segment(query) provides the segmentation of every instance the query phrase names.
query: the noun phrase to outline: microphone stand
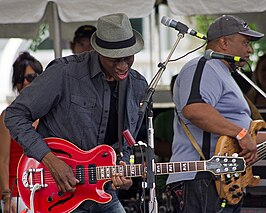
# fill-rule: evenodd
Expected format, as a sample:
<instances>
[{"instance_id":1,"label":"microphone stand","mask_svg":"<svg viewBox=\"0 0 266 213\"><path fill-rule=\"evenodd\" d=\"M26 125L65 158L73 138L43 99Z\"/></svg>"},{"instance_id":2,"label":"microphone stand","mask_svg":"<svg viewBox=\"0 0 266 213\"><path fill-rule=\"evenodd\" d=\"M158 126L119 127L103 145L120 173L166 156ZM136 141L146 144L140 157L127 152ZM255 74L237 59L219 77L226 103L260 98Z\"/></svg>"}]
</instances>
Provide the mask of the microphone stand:
<instances>
[{"instance_id":1,"label":"microphone stand","mask_svg":"<svg viewBox=\"0 0 266 213\"><path fill-rule=\"evenodd\" d=\"M151 98L159 81L160 80L162 75L165 70L168 63L178 44L180 40L184 37L184 33L183 32L179 32L177 36L177 39L174 44L165 62L158 65L160 67L154 78L152 80L145 94L145 97L139 111L139 119L137 125L140 128L143 121L144 115L146 110L147 110L148 122L148 129L147 133L148 135L147 158L147 184L142 184L143 187L148 186L146 187L150 190L149 213L158 213L158 204L156 196L155 185L155 179L154 172L155 174L154 143L154 137L153 120L152 103ZM144 211L145 213L145 209L144 207Z\"/></svg>"},{"instance_id":2,"label":"microphone stand","mask_svg":"<svg viewBox=\"0 0 266 213\"><path fill-rule=\"evenodd\" d=\"M236 67L236 72L240 75L252 86L265 98L266 98L266 96L265 92L261 89L251 80L242 72L240 67L238 67L237 69Z\"/></svg>"}]
</instances>

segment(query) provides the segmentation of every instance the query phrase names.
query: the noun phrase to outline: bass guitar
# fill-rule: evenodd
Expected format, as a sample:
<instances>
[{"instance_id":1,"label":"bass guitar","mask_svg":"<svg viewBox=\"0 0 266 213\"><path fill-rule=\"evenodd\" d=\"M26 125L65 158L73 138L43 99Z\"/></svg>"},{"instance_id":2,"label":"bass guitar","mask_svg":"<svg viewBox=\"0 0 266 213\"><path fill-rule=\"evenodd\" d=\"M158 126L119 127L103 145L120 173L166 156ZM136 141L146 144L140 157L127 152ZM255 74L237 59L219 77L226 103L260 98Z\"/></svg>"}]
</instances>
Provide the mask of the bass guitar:
<instances>
[{"instance_id":1,"label":"bass guitar","mask_svg":"<svg viewBox=\"0 0 266 213\"><path fill-rule=\"evenodd\" d=\"M91 200L103 204L108 202L112 199L111 195L104 191L104 184L111 180L113 174L122 174L126 177L140 177L146 174L146 168L143 164L121 165L116 165L116 154L112 147L105 145L100 145L88 151L83 151L68 141L58 138L46 138L45 141L56 156L68 164L72 169L75 176L79 181L75 191L70 193L63 193L59 191L55 182L51 174L44 164L26 156L22 155L18 165L18 170L17 174L18 180L18 189L21 197L28 208L34 207L34 212L39 213L58 213L69 212L75 209L85 200ZM206 161L175 162L167 163L156 163L155 168L155 174L159 175L182 172L209 171L216 175L227 173L233 173L240 172L245 170L245 163L244 159L239 157L219 156L213 156L210 160Z\"/></svg>"},{"instance_id":2,"label":"bass guitar","mask_svg":"<svg viewBox=\"0 0 266 213\"><path fill-rule=\"evenodd\" d=\"M249 166L244 172L240 173L221 175L219 179L216 179L215 183L216 185L216 189L221 199L226 201L227 204L234 205L240 202L240 201L244 195L244 191L245 187L250 186L255 186L259 184L260 178L259 176L254 176L252 172L252 166ZM226 136L221 136L218 140L216 147L215 154L220 156L229 155L233 153L240 153L241 149L236 139ZM249 129L249 133L255 142L256 140L256 132L261 129L266 127L265 121L259 120L255 120L257 121L252 121ZM258 161L266 157L266 140L265 142L258 144L257 147Z\"/></svg>"}]
</instances>

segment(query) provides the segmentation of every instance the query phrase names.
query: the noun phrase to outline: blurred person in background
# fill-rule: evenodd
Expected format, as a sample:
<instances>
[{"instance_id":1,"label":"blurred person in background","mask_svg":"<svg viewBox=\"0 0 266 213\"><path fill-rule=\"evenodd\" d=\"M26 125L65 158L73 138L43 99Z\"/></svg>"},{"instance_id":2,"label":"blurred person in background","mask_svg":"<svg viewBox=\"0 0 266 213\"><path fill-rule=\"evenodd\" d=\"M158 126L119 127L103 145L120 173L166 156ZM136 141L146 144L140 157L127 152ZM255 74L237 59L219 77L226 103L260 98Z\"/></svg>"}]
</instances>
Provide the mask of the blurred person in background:
<instances>
[{"instance_id":1,"label":"blurred person in background","mask_svg":"<svg viewBox=\"0 0 266 213\"><path fill-rule=\"evenodd\" d=\"M20 158L23 153L22 147L14 140L10 137L9 131L4 124L4 120L5 110L1 113L0 122L0 184L2 192L2 198L1 205L3 213L10 213L21 212L26 207L20 198L18 192L16 184L16 175L17 165ZM22 89L30 84L38 75L42 73L43 69L41 63L27 52L22 52L17 58L13 65L12 85L13 89L19 93Z\"/></svg>"},{"instance_id":2,"label":"blurred person in background","mask_svg":"<svg viewBox=\"0 0 266 213\"><path fill-rule=\"evenodd\" d=\"M92 34L96 31L96 27L89 25L82 25L84 26L80 26L75 32L74 36L73 41L70 42L70 47L72 51L72 53L77 54L87 51L93 50L93 48L90 41Z\"/></svg>"}]
</instances>

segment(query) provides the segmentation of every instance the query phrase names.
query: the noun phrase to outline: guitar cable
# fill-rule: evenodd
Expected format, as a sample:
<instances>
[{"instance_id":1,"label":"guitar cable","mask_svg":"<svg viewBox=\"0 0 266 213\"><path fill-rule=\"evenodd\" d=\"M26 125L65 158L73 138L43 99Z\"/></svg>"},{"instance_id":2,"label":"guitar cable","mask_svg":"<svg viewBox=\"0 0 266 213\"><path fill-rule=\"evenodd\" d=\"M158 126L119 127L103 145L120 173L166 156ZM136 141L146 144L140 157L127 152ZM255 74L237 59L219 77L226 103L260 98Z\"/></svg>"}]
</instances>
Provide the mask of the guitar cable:
<instances>
[{"instance_id":1,"label":"guitar cable","mask_svg":"<svg viewBox=\"0 0 266 213\"><path fill-rule=\"evenodd\" d=\"M227 202L226 199L223 198L221 203L220 206L220 210L216 213L221 213L226 206ZM219 194L223 193L222 192L222 179L220 176L220 193ZM218 196L218 202L220 200Z\"/></svg>"},{"instance_id":2,"label":"guitar cable","mask_svg":"<svg viewBox=\"0 0 266 213\"><path fill-rule=\"evenodd\" d=\"M142 182L142 192L140 200L139 209L140 209L140 213L146 212L145 195L146 197L145 193L146 185L147 185L145 179L145 166L144 153L142 147L143 145L146 149L147 145L148 144L141 142L143 141L139 141L133 146L139 147L139 148L141 155L141 161L143 173Z\"/></svg>"}]
</instances>

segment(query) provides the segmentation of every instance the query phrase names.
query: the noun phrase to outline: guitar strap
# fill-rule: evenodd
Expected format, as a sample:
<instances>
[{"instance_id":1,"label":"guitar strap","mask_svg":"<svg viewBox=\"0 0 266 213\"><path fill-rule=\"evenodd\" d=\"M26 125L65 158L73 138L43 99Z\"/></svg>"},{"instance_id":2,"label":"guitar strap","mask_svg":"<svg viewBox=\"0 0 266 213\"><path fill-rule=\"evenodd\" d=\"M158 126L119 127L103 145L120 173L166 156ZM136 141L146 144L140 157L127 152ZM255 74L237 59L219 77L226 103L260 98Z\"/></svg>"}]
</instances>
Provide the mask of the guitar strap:
<instances>
[{"instance_id":1,"label":"guitar strap","mask_svg":"<svg viewBox=\"0 0 266 213\"><path fill-rule=\"evenodd\" d=\"M126 100L127 88L128 76L127 78L121 81L119 81L118 90L119 88L118 103L118 141L119 147L117 151L117 155L121 157L123 156L122 151L123 144L123 140L122 133L124 128L124 124L126 108L125 106Z\"/></svg>"},{"instance_id":2,"label":"guitar strap","mask_svg":"<svg viewBox=\"0 0 266 213\"><path fill-rule=\"evenodd\" d=\"M178 117L179 122L180 122L183 129L185 133L189 139L191 143L196 150L199 154L203 160L207 160L206 159L202 151L191 132L185 124L184 122L178 114L178 113L175 107L175 109ZM195 74L196 75L200 73L202 73L204 67L207 60L203 56L199 61L196 69ZM203 144L205 141L206 140L203 140Z\"/></svg>"},{"instance_id":3,"label":"guitar strap","mask_svg":"<svg viewBox=\"0 0 266 213\"><path fill-rule=\"evenodd\" d=\"M180 122L183 129L185 133L196 150L199 154L203 160L207 160L206 159L201 149L195 139L191 132L185 124L184 122L178 114L179 123Z\"/></svg>"}]
</instances>

